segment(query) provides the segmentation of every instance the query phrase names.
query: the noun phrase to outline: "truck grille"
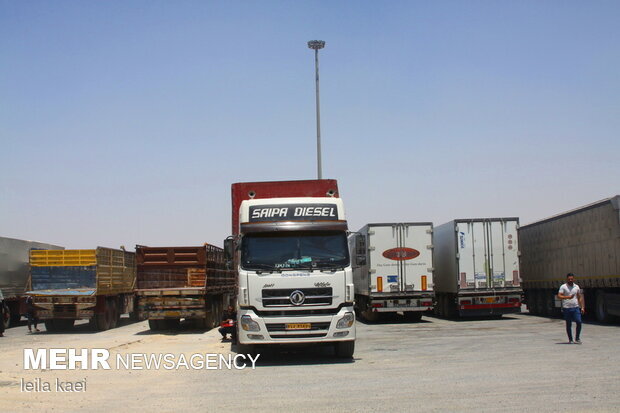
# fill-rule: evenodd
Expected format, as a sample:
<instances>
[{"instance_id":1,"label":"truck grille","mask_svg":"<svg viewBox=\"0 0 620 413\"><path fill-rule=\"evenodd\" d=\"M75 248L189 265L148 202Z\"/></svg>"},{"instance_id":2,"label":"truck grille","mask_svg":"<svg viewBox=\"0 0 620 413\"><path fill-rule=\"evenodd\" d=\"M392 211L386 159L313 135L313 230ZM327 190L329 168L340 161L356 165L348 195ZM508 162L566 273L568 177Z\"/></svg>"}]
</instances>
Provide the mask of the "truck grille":
<instances>
[{"instance_id":1,"label":"truck grille","mask_svg":"<svg viewBox=\"0 0 620 413\"><path fill-rule=\"evenodd\" d=\"M291 331L286 329L286 323L267 323L266 326L268 331L270 332L287 331ZM315 322L313 323L308 323L311 325L310 329L304 330L305 331L328 330L330 326L330 322Z\"/></svg>"},{"instance_id":2,"label":"truck grille","mask_svg":"<svg viewBox=\"0 0 620 413\"><path fill-rule=\"evenodd\" d=\"M265 307L297 307L314 306L331 305L333 297L331 287L324 288L311 288L289 289L262 289L262 302ZM292 303L291 296L297 291L303 293L304 299L302 303L296 305Z\"/></svg>"},{"instance_id":3,"label":"truck grille","mask_svg":"<svg viewBox=\"0 0 620 413\"><path fill-rule=\"evenodd\" d=\"M328 334L326 333L316 333L312 334L299 334L279 335L275 334L277 335L270 334L270 337L274 339L283 339L304 338L319 338L324 337Z\"/></svg>"}]
</instances>

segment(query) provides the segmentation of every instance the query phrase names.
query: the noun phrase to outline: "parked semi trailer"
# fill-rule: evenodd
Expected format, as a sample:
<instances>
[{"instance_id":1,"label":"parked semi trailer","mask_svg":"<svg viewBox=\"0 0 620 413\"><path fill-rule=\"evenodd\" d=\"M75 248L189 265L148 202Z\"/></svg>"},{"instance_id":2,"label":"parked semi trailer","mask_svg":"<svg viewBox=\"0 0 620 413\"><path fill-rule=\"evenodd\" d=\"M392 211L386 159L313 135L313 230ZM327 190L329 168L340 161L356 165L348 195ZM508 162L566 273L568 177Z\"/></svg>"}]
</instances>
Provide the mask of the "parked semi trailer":
<instances>
[{"instance_id":1,"label":"parked semi trailer","mask_svg":"<svg viewBox=\"0 0 620 413\"><path fill-rule=\"evenodd\" d=\"M457 219L436 227L434 232L435 260L434 285L436 300L435 312L444 317L498 315L520 312L522 290L520 286L518 229L518 218L493 218L491 219Z\"/></svg>"},{"instance_id":2,"label":"parked semi trailer","mask_svg":"<svg viewBox=\"0 0 620 413\"><path fill-rule=\"evenodd\" d=\"M29 254L31 249L63 249L63 247L45 243L29 241L4 237L0 237L0 290L9 309L10 315L9 319L5 321L5 328L11 325L15 325L19 322L24 311L24 293L30 289L30 281Z\"/></svg>"},{"instance_id":3,"label":"parked semi trailer","mask_svg":"<svg viewBox=\"0 0 620 413\"><path fill-rule=\"evenodd\" d=\"M339 196L336 180L309 180L300 181L237 183L232 185L232 207L233 237L225 241L228 255L235 255L235 264L239 279L238 304L238 341L249 353L261 345L292 343L327 343L334 346L338 356L350 358L354 352L355 335L354 290L347 241L347 224L343 203Z\"/></svg>"},{"instance_id":4,"label":"parked semi trailer","mask_svg":"<svg viewBox=\"0 0 620 413\"><path fill-rule=\"evenodd\" d=\"M421 319L423 311L433 309L433 223L378 223L367 225L349 236L349 247L353 263L353 278L355 289L355 310L369 321L376 321L381 315L402 312L406 318L413 321Z\"/></svg>"},{"instance_id":5,"label":"parked semi trailer","mask_svg":"<svg viewBox=\"0 0 620 413\"><path fill-rule=\"evenodd\" d=\"M620 196L615 196L586 206L526 225L519 229L523 286L528 307L531 313L548 316L559 312L560 303L556 296L560 285L564 283L567 273L575 273L577 283L585 292L586 312L596 315L597 319L603 322L609 322L615 316L620 316Z\"/></svg>"},{"instance_id":6,"label":"parked semi trailer","mask_svg":"<svg viewBox=\"0 0 620 413\"><path fill-rule=\"evenodd\" d=\"M226 269L223 249L207 244L201 246L179 247L160 247L136 246L137 264L137 296L140 319L148 319L151 330L177 328L181 319L192 321L197 328L212 328L218 325L223 314L223 308L230 303L236 291L234 272Z\"/></svg>"},{"instance_id":7,"label":"parked semi trailer","mask_svg":"<svg viewBox=\"0 0 620 413\"><path fill-rule=\"evenodd\" d=\"M136 276L135 253L101 247L95 249L39 250L31 250L30 259L32 290L26 293L33 297L39 319L44 320L47 331L70 329L76 320L88 319L93 329L104 330L116 327L121 314L134 312L134 292Z\"/></svg>"}]
</instances>

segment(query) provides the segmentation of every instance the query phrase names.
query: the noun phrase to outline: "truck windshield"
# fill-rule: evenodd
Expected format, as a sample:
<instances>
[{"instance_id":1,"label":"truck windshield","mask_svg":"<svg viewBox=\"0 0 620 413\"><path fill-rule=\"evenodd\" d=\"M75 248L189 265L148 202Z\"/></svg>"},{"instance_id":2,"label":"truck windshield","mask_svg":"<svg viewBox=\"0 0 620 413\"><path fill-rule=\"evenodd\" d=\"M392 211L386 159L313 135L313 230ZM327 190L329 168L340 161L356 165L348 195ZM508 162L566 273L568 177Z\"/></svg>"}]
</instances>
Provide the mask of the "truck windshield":
<instances>
[{"instance_id":1,"label":"truck windshield","mask_svg":"<svg viewBox=\"0 0 620 413\"><path fill-rule=\"evenodd\" d=\"M334 269L346 267L349 263L349 257L346 234L340 231L324 231L320 232L292 232L284 233L252 234L244 236L241 248L241 260L242 268L249 270L266 271L277 271L299 269Z\"/></svg>"}]
</instances>

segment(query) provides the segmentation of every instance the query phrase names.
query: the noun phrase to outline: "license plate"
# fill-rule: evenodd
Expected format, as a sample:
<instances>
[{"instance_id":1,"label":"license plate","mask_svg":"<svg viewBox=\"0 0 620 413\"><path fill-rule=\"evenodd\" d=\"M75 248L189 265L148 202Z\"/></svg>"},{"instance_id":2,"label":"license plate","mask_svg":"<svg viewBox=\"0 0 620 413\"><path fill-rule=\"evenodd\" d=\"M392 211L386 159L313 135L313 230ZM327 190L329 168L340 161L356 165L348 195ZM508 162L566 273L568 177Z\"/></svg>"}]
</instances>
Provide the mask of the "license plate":
<instances>
[{"instance_id":1,"label":"license plate","mask_svg":"<svg viewBox=\"0 0 620 413\"><path fill-rule=\"evenodd\" d=\"M496 299L495 297L487 297L486 299L485 297L485 302L488 303L493 303L497 300Z\"/></svg>"},{"instance_id":2,"label":"license plate","mask_svg":"<svg viewBox=\"0 0 620 413\"><path fill-rule=\"evenodd\" d=\"M286 330L307 330L311 329L311 323L289 323L285 325Z\"/></svg>"}]
</instances>

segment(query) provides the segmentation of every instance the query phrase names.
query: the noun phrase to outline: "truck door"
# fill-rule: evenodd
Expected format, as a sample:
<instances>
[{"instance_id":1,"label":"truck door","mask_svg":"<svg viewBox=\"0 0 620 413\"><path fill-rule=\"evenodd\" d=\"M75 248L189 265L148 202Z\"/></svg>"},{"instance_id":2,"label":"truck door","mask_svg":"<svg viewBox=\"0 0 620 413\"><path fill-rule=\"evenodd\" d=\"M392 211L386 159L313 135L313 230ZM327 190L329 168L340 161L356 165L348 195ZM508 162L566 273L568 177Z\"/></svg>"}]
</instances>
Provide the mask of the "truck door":
<instances>
[{"instance_id":1,"label":"truck door","mask_svg":"<svg viewBox=\"0 0 620 413\"><path fill-rule=\"evenodd\" d=\"M519 272L518 243L518 239L517 234L518 224L516 220L507 220L500 222L493 222L493 249L494 253L493 266L495 280L494 287L508 287L520 285ZM497 282L501 279L501 283ZM501 260L497 258L500 256Z\"/></svg>"},{"instance_id":2,"label":"truck door","mask_svg":"<svg viewBox=\"0 0 620 413\"><path fill-rule=\"evenodd\" d=\"M488 267L489 267L487 246L485 231L485 226L483 222L459 222L457 225L457 242L459 258L459 285L460 289L480 289L487 288L488 282Z\"/></svg>"},{"instance_id":3,"label":"truck door","mask_svg":"<svg viewBox=\"0 0 620 413\"><path fill-rule=\"evenodd\" d=\"M370 260L370 292L385 292L400 291L401 279L400 261L396 259L398 252L400 233L399 224L376 226L369 227L368 232L368 241Z\"/></svg>"},{"instance_id":4,"label":"truck door","mask_svg":"<svg viewBox=\"0 0 620 413\"><path fill-rule=\"evenodd\" d=\"M432 225L420 225L402 224L400 227L401 239L400 246L403 250L403 259L401 262L401 276L402 280L401 287L401 291L432 291L432 272L428 271L432 268L432 249L430 248L432 244Z\"/></svg>"}]
</instances>

